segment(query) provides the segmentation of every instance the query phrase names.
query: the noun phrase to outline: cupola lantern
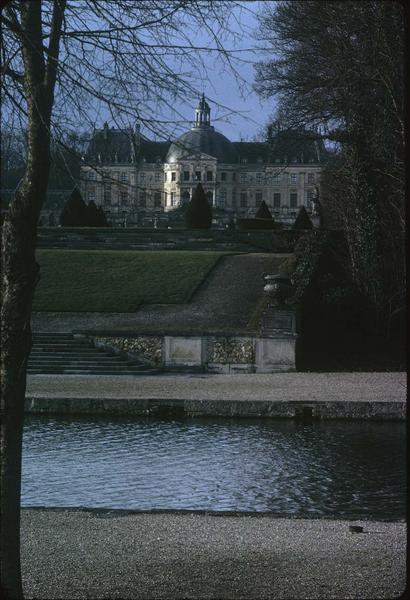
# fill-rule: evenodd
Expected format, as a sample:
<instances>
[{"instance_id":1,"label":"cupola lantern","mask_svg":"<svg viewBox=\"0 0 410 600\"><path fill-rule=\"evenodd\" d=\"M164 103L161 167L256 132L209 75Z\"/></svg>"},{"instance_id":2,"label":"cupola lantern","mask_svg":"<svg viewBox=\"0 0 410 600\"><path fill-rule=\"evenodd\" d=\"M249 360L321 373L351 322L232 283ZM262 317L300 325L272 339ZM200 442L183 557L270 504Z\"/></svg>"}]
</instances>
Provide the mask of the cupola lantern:
<instances>
[{"instance_id":1,"label":"cupola lantern","mask_svg":"<svg viewBox=\"0 0 410 600\"><path fill-rule=\"evenodd\" d=\"M203 93L198 105L195 111L195 127L210 127L210 107L206 101Z\"/></svg>"}]
</instances>

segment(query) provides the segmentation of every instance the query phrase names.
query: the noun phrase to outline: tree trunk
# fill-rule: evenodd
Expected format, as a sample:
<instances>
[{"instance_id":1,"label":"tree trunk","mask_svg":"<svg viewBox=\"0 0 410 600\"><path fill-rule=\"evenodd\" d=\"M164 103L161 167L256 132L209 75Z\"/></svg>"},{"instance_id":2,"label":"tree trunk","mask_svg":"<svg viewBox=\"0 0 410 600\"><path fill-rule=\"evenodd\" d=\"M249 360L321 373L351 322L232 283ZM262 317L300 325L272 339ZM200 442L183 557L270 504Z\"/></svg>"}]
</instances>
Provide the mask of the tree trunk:
<instances>
[{"instance_id":1,"label":"tree trunk","mask_svg":"<svg viewBox=\"0 0 410 600\"><path fill-rule=\"evenodd\" d=\"M20 504L22 436L24 413L24 403L26 384L26 366L31 344L30 319L31 305L35 284L37 270L33 258L33 252L28 252L27 244L23 234L7 220L3 227L2 254L3 258L2 271L2 341L1 386L2 390L1 411L2 415L1 436L2 443L1 502L2 529L1 536L1 566L2 586L5 597L14 599L22 597L20 565Z\"/></svg>"},{"instance_id":2,"label":"tree trunk","mask_svg":"<svg viewBox=\"0 0 410 600\"><path fill-rule=\"evenodd\" d=\"M2 262L1 285L2 296L1 319L2 328L1 335L2 348L1 357L1 432L2 454L1 477L1 510L2 526L0 538L1 566L1 585L4 597L15 600L23 597L22 589L20 559L20 505L22 440L27 364L31 348L31 331L30 322L33 298L39 275L39 268L35 259L37 236L37 224L46 193L50 168L50 126L57 70L61 30L66 0L54 0L48 48L44 47L42 24L42 5L40 1L23 3L21 7L21 23L15 26L21 41L24 66L24 92L27 104L27 137L28 141L26 169L22 184L16 192L3 226L2 237Z\"/></svg>"},{"instance_id":3,"label":"tree trunk","mask_svg":"<svg viewBox=\"0 0 410 600\"><path fill-rule=\"evenodd\" d=\"M30 318L35 287L39 277L39 268L35 260L36 238L36 227L39 210L39 197L44 196L47 180L47 152L43 153L44 167L36 185L23 186L22 193L17 192L8 216L3 224L2 241L2 300L1 319L2 323L1 342L1 418L2 463L1 476L1 510L2 528L0 540L2 588L6 598L15 599L22 598L20 566L20 502L22 439L26 382L26 368L31 346ZM30 206L30 211L21 208Z\"/></svg>"}]
</instances>

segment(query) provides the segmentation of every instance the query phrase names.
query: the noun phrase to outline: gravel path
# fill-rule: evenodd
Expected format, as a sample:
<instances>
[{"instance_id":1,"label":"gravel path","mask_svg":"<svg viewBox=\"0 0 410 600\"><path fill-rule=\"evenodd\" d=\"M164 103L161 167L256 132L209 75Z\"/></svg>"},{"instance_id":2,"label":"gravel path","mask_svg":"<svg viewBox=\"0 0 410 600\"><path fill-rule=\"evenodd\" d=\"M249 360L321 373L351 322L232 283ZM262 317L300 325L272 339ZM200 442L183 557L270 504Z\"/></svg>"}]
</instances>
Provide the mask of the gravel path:
<instances>
[{"instance_id":1,"label":"gravel path","mask_svg":"<svg viewBox=\"0 0 410 600\"><path fill-rule=\"evenodd\" d=\"M34 313L32 317L33 331L68 332L74 330L106 330L129 331L148 330L152 327L166 329L173 332L186 329L200 331L205 331L223 328L232 329L243 329L247 324L255 307L263 294L263 273L276 271L279 265L288 255L283 254L279 255L257 253L222 257L210 274L195 293L189 304L165 305L157 304L141 306L136 313Z\"/></svg>"},{"instance_id":2,"label":"gravel path","mask_svg":"<svg viewBox=\"0 0 410 600\"><path fill-rule=\"evenodd\" d=\"M404 523L360 522L364 529L364 533L352 533L348 526L359 522L324 520L277 519L271 516L249 515L233 516L189 513L146 514L117 511L90 511L55 509L22 509L22 563L25 597L41 599L116 599L239 599L381 598L392 598L400 595L406 586L406 528Z\"/></svg>"},{"instance_id":3,"label":"gravel path","mask_svg":"<svg viewBox=\"0 0 410 600\"><path fill-rule=\"evenodd\" d=\"M163 399L188 400L282 401L327 402L331 401L378 402L406 402L406 373L401 372L365 373L309 373L295 372L291 373L257 374L220 374L144 376L76 375L29 375L26 397L63 398Z\"/></svg>"}]
</instances>

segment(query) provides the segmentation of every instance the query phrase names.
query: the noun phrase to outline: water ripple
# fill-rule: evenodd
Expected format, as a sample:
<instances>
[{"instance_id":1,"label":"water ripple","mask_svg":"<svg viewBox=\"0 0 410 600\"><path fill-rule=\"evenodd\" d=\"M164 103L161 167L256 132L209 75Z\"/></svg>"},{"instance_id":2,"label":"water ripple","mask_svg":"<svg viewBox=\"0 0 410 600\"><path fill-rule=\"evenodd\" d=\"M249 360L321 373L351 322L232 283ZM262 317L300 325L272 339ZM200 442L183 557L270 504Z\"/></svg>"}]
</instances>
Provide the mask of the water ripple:
<instances>
[{"instance_id":1,"label":"water ripple","mask_svg":"<svg viewBox=\"0 0 410 600\"><path fill-rule=\"evenodd\" d=\"M330 516L344 518L405 518L405 425L401 423L363 423L319 422L308 426L292 421L164 421L144 419L140 420L65 420L32 416L26 422L23 446L23 476L22 497L24 506L81 506L138 509L192 509L203 510L270 511L283 515L312 516Z\"/></svg>"}]
</instances>

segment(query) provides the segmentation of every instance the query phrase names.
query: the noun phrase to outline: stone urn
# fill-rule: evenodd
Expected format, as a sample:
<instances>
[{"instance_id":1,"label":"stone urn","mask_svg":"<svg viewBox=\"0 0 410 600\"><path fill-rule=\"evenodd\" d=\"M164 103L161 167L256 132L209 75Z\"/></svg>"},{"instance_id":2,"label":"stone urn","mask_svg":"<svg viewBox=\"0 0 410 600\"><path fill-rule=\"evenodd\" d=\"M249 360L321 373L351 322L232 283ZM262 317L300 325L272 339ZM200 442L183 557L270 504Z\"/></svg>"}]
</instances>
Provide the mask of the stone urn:
<instances>
[{"instance_id":1,"label":"stone urn","mask_svg":"<svg viewBox=\"0 0 410 600\"><path fill-rule=\"evenodd\" d=\"M284 305L286 301L292 293L292 284L289 275L279 273L274 275L268 274L264 275L263 278L265 282L264 288L263 288L270 301L275 305Z\"/></svg>"}]
</instances>

